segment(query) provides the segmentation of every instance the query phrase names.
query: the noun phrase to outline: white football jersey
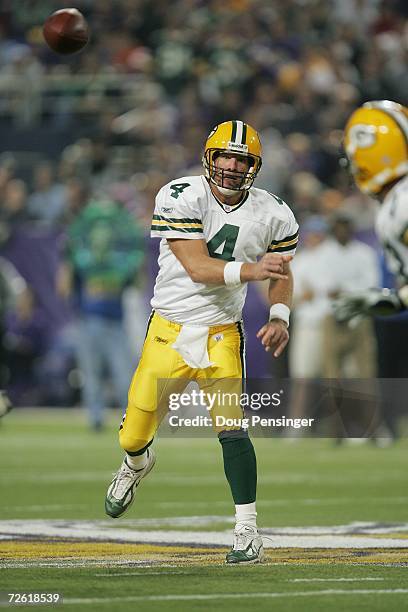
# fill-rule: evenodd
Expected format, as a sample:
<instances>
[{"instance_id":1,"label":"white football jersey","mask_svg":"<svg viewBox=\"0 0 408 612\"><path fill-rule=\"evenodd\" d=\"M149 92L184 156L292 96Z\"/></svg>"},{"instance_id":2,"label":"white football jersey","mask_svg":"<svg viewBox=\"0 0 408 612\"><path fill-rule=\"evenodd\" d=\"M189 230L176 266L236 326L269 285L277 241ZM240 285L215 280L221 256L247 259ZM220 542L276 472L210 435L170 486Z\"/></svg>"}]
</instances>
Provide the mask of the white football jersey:
<instances>
[{"instance_id":1,"label":"white football jersey","mask_svg":"<svg viewBox=\"0 0 408 612\"><path fill-rule=\"evenodd\" d=\"M252 188L246 193L242 202L234 207L224 205L215 198L204 175L178 178L164 186L157 195L150 236L161 238L158 273L151 305L164 318L181 324L216 325L240 321L247 290L247 283L232 288L222 285L194 283L169 247L166 238L197 239L205 240L211 256L227 261L254 262L267 252L294 254L298 238L298 226L291 210L280 198L260 189Z\"/></svg>"},{"instance_id":2,"label":"white football jersey","mask_svg":"<svg viewBox=\"0 0 408 612\"><path fill-rule=\"evenodd\" d=\"M397 183L388 193L380 207L376 222L376 230L385 252L387 262L391 272L395 274L401 284L408 284L408 175Z\"/></svg>"}]
</instances>

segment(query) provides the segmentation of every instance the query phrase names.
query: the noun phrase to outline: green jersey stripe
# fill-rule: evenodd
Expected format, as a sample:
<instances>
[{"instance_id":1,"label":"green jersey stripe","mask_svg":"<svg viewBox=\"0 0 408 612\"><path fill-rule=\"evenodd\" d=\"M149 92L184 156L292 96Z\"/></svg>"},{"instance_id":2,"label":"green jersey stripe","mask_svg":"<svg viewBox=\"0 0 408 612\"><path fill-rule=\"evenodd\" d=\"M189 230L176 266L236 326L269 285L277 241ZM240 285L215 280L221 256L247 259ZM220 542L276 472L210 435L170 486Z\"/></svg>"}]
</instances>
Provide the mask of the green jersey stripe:
<instances>
[{"instance_id":1,"label":"green jersey stripe","mask_svg":"<svg viewBox=\"0 0 408 612\"><path fill-rule=\"evenodd\" d=\"M298 229L293 235L291 235L279 240L273 240L271 241L271 245L277 245L281 243L287 242L293 240L298 237L299 231Z\"/></svg>"},{"instance_id":2,"label":"green jersey stripe","mask_svg":"<svg viewBox=\"0 0 408 612\"><path fill-rule=\"evenodd\" d=\"M267 252L278 253L280 253L290 251L295 249L297 245L297 243L293 244L295 245L291 245L283 247L279 247L273 248L273 249L269 247Z\"/></svg>"},{"instance_id":3,"label":"green jersey stripe","mask_svg":"<svg viewBox=\"0 0 408 612\"><path fill-rule=\"evenodd\" d=\"M155 213L153 216L153 220L160 221L165 221L169 223L198 223L202 224L202 220L197 218L171 218L160 215L155 215Z\"/></svg>"}]
</instances>

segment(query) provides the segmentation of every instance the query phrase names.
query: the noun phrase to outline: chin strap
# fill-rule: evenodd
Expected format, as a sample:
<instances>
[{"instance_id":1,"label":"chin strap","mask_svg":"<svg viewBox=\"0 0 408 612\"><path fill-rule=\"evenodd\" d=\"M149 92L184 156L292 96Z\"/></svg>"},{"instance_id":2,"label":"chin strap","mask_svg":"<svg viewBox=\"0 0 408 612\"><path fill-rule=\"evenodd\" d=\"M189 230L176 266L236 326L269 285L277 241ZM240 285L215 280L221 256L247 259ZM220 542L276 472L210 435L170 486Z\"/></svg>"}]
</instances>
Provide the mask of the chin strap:
<instances>
[{"instance_id":1,"label":"chin strap","mask_svg":"<svg viewBox=\"0 0 408 612\"><path fill-rule=\"evenodd\" d=\"M244 189L236 190L226 188L218 185L214 179L213 177L209 177L207 176L212 184L213 184L222 195L229 196L236 195L237 193L241 193L241 194L245 191Z\"/></svg>"},{"instance_id":2,"label":"chin strap","mask_svg":"<svg viewBox=\"0 0 408 612\"><path fill-rule=\"evenodd\" d=\"M236 192L240 192L243 190L234 190L222 187L218 185L214 182L218 190L222 195L229 196L235 195L238 193Z\"/></svg>"}]
</instances>

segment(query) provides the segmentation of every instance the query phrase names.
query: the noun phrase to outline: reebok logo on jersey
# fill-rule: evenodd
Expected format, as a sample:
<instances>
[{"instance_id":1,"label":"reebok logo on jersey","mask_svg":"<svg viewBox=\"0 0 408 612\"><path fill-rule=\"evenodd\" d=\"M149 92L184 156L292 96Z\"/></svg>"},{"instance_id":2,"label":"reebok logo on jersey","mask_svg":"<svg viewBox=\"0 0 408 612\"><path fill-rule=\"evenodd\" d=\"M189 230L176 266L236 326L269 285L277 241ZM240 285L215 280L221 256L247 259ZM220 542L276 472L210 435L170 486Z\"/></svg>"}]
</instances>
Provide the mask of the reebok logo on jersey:
<instances>
[{"instance_id":1,"label":"reebok logo on jersey","mask_svg":"<svg viewBox=\"0 0 408 612\"><path fill-rule=\"evenodd\" d=\"M165 213L172 213L174 210L174 208L168 208L165 207L161 208L161 211Z\"/></svg>"},{"instance_id":2,"label":"reebok logo on jersey","mask_svg":"<svg viewBox=\"0 0 408 612\"><path fill-rule=\"evenodd\" d=\"M167 344L169 341L166 339L164 339L158 336L155 336L154 341L155 341L161 344Z\"/></svg>"}]
</instances>

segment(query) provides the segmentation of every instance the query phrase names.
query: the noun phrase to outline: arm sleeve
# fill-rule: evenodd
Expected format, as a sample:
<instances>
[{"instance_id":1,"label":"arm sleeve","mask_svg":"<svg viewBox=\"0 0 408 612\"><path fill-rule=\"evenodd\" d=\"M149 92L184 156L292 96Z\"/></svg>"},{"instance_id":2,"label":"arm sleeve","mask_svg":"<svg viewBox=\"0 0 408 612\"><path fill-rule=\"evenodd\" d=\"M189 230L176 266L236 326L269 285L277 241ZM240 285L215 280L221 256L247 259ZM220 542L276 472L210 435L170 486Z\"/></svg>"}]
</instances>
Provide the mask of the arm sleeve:
<instances>
[{"instance_id":1,"label":"arm sleeve","mask_svg":"<svg viewBox=\"0 0 408 612\"><path fill-rule=\"evenodd\" d=\"M200 208L191 185L186 183L172 185L170 184L163 187L159 192L156 198L155 207L151 228L151 237L165 238L204 239L203 227Z\"/></svg>"},{"instance_id":2,"label":"arm sleeve","mask_svg":"<svg viewBox=\"0 0 408 612\"><path fill-rule=\"evenodd\" d=\"M293 255L295 254L299 236L299 227L292 211L287 205L283 203L287 213L287 221L281 224L281 226L275 234L271 236L271 241L266 252L277 253L283 253L289 255Z\"/></svg>"}]
</instances>

